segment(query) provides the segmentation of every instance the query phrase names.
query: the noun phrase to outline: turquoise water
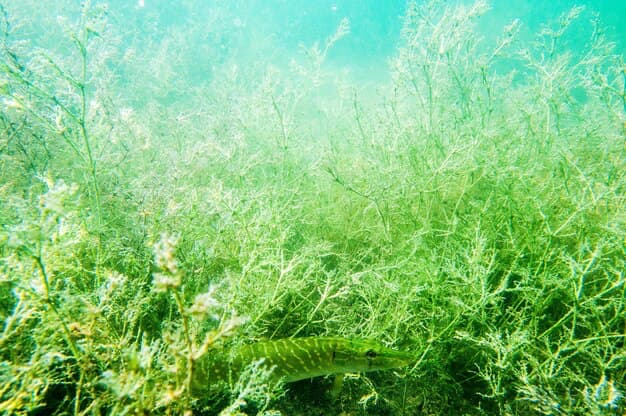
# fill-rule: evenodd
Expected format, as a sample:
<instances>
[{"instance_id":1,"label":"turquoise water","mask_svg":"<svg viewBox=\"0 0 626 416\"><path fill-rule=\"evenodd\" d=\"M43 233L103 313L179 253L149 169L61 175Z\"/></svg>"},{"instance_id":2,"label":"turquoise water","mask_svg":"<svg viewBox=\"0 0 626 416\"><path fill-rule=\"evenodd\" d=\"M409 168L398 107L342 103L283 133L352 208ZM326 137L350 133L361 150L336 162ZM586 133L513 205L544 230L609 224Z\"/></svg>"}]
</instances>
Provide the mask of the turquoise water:
<instances>
[{"instance_id":1,"label":"turquoise water","mask_svg":"<svg viewBox=\"0 0 626 416\"><path fill-rule=\"evenodd\" d=\"M338 46L335 55L362 56L392 55L399 39L406 2L401 0L380 1L370 0L338 1L294 1L288 0L212 2L182 2L174 7L169 1L145 0L142 6L128 7L132 2L125 2L117 7L117 11L124 9L126 15L135 15L143 26L153 19L165 28L171 25L189 25L190 21L199 23L217 9L223 14L225 20L220 22L224 27L272 37L278 45L293 48L302 43L307 45L325 38L333 32L343 17L350 19L352 35ZM480 27L487 33L495 33L512 19L520 19L528 33L534 33L547 23L554 20L574 6L584 6L588 13L585 18L590 19L593 13L598 13L610 39L618 43L618 50L624 51L625 46L626 30L623 23L626 16L626 3L619 1L587 1L561 0L548 2L515 0L488 2L491 9L481 20ZM109 2L112 12L116 12L115 2Z\"/></svg>"},{"instance_id":2,"label":"turquoise water","mask_svg":"<svg viewBox=\"0 0 626 416\"><path fill-rule=\"evenodd\" d=\"M108 8L115 24L132 33L129 37L122 35L122 45L134 36L146 36L154 40L180 30L181 35L186 33L190 53L198 52L196 64L210 70L208 60L212 65L228 57L243 63L248 59L263 60L269 63L287 62L298 55L302 46L310 46L322 42L335 31L342 19L347 18L350 23L350 33L333 47L328 56L328 61L365 78L371 77L378 78L386 72L387 59L393 56L399 43L406 1L401 0L379 1L372 0L336 1L321 0L317 1L272 0L268 1L182 1L175 4L161 0L103 2ZM557 21L559 16L575 6L584 6L585 12L572 29L579 34L570 37L569 42L574 49L578 40L583 46L589 35L588 20L598 16L608 40L616 44L615 52L623 54L626 49L626 3L619 1L587 1L561 0L548 2L515 0L487 2L490 10L477 21L477 29L488 41L495 41L504 26L517 18L521 24L518 40L528 41L548 23ZM70 16L76 12L76 7L62 4L54 11ZM38 11L44 19L54 18L56 14L46 16L44 8ZM19 8L15 2L7 2L7 9ZM33 29L33 36L42 36L38 27ZM46 30L57 31L55 27L46 26ZM203 54L208 48L212 49L210 54Z\"/></svg>"},{"instance_id":3,"label":"turquoise water","mask_svg":"<svg viewBox=\"0 0 626 416\"><path fill-rule=\"evenodd\" d=\"M205 28L209 30L221 29L226 38L237 35L241 32L251 40L258 35L257 41L269 37L276 47L283 47L292 52L301 44L309 45L325 38L334 31L342 18L349 18L351 25L351 35L333 50L333 58L346 65L350 65L351 60L382 58L393 54L398 43L406 1L396 0L385 1L365 0L343 1L307 1L277 0L264 1L200 2L186 1L174 6L169 1L147 0L129 8L130 1L120 5L109 1L112 13L124 11L120 18L137 19L138 31L150 24L158 25L164 30L172 25L189 26L190 22L202 26L202 20L217 12L222 16L218 28ZM575 6L583 6L587 9L583 20L589 20L596 12L605 28L608 38L617 43L617 51L624 51L626 47L626 29L624 23L626 16L626 4L621 1L587 1L561 0L548 2L515 0L489 2L490 11L479 21L479 26L486 36L498 34L498 30L515 18L520 20L527 35L535 33L548 23Z\"/></svg>"},{"instance_id":4,"label":"turquoise water","mask_svg":"<svg viewBox=\"0 0 626 416\"><path fill-rule=\"evenodd\" d=\"M400 34L406 1L397 0L309 1L288 0L213 2L184 2L176 7L167 2L146 0L143 7L127 8L127 13L135 15L139 22L138 31L150 22L161 27L199 25L217 10L221 16L218 28L205 28L221 32L224 42L234 39L251 43L239 47L254 49L258 47L271 49L271 60L275 62L295 55L301 45L309 46L316 42L321 42L333 33L343 18L350 19L350 34L333 48L329 56L329 61L350 69L366 77L368 73L377 77L386 64L385 60L393 55L400 41ZM575 6L583 6L587 9L581 20L586 22L597 13L609 39L617 44L616 53L626 52L626 3L618 0L610 1L587 1L561 0L548 2L515 0L488 2L490 9L478 22L479 29L487 39L499 36L501 28L516 18L522 23L521 39L529 39L549 22L557 20L559 16ZM589 30L578 25L574 30L580 30L580 41L585 42ZM202 40L190 38L191 43ZM110 7L115 11L114 1Z\"/></svg>"}]
</instances>

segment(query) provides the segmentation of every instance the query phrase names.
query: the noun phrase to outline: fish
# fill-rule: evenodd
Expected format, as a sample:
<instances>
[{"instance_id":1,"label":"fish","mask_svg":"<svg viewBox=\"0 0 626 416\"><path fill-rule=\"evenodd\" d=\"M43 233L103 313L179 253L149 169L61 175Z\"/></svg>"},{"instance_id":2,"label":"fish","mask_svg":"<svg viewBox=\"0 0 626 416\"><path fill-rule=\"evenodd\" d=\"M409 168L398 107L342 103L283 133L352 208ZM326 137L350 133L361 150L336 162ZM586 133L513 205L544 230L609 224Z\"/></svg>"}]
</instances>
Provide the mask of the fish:
<instances>
[{"instance_id":1,"label":"fish","mask_svg":"<svg viewBox=\"0 0 626 416\"><path fill-rule=\"evenodd\" d=\"M278 381L289 383L319 376L366 372L403 367L415 361L416 357L411 353L390 349L377 341L334 337L303 337L299 338L289 338L245 344L239 347L226 358L215 360L206 360L197 367L194 384L203 383L231 382L236 380L244 369L256 362L260 362L262 366L271 371L270 377L272 381Z\"/></svg>"}]
</instances>

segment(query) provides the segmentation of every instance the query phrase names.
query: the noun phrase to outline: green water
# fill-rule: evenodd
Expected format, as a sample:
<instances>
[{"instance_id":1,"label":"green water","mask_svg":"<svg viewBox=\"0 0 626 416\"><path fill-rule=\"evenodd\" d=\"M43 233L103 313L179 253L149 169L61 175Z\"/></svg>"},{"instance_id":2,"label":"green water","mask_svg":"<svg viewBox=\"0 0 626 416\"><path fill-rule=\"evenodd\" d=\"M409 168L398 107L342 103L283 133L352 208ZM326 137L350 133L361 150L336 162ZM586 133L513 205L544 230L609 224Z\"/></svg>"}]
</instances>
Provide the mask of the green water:
<instances>
[{"instance_id":1,"label":"green water","mask_svg":"<svg viewBox=\"0 0 626 416\"><path fill-rule=\"evenodd\" d=\"M77 1L0 0L0 318L0 410L3 414L396 415L621 415L625 414L626 260L626 3L619 1L406 2L402 1L183 0ZM408 366L345 376L342 384L326 376L281 385L262 363L253 363L228 383L197 379L202 364L225 369L242 345L299 336L368 339L416 360ZM291 355L300 360L315 350Z\"/></svg>"}]
</instances>

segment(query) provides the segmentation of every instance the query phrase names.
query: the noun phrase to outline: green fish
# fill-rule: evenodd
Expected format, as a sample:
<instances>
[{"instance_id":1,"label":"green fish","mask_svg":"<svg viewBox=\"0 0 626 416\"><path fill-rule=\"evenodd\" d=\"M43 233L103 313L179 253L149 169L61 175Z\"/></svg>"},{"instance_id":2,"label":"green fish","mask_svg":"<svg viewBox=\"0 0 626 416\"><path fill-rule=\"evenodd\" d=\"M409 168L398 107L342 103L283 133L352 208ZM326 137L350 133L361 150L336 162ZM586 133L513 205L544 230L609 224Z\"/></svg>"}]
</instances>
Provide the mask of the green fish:
<instances>
[{"instance_id":1,"label":"green fish","mask_svg":"<svg viewBox=\"0 0 626 416\"><path fill-rule=\"evenodd\" d=\"M327 337L307 337L258 342L241 346L235 352L230 354L231 359L211 360L201 360L196 368L194 379L194 385L204 384L206 386L218 382L236 380L242 370L253 363L262 360L262 365L271 370L271 378L288 383L314 377L326 375L384 370L406 366L417 359L413 354L398 351L388 348L376 341Z\"/></svg>"}]
</instances>

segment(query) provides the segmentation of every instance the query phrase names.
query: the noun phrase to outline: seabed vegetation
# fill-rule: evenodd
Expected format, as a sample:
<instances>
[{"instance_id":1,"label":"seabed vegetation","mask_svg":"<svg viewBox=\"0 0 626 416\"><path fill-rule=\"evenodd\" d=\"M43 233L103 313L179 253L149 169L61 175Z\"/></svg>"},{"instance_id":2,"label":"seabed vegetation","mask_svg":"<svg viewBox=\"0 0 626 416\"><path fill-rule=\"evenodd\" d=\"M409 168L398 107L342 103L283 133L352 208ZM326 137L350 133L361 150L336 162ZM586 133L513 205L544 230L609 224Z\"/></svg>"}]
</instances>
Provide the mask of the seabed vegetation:
<instances>
[{"instance_id":1,"label":"seabed vegetation","mask_svg":"<svg viewBox=\"0 0 626 416\"><path fill-rule=\"evenodd\" d=\"M35 0L0 1L0 411L5 414L40 415L137 414L232 415L623 415L626 411L626 124L625 65L594 16L582 8L572 8L531 38L521 35L522 21L512 21L493 40L482 36L476 24L490 9L483 0L467 4L433 0L408 4L399 45L377 82L357 81L327 58L350 31L350 21L342 19L335 33L286 57L267 48L245 49L247 37L227 26L234 21L228 8L181 2L189 20L166 28L147 25L138 32L127 1L127 17L98 1L59 1L55 14ZM323 377L287 384L275 383L258 362L212 393L197 395L191 385L198 361L254 341L309 336L373 339L393 349L416 354L415 364L393 370L346 375L341 392L330 397L332 378ZM239 50L249 54L249 65L241 65Z\"/></svg>"}]
</instances>

